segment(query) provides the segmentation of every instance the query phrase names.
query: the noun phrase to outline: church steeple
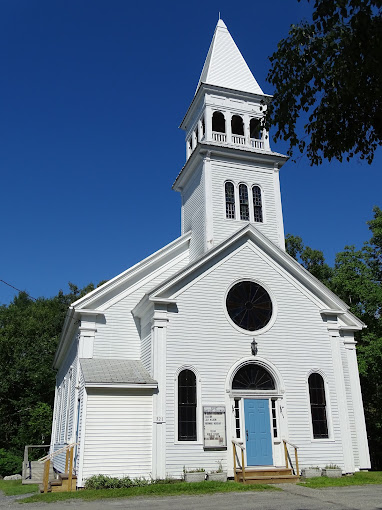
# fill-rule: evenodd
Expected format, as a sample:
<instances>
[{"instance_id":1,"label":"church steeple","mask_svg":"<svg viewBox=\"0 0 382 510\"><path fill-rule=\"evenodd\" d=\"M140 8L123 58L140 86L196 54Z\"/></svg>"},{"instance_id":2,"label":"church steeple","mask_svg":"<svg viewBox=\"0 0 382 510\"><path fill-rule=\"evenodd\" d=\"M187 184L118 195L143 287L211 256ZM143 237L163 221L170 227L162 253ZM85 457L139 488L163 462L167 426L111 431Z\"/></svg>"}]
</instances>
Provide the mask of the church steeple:
<instances>
[{"instance_id":1,"label":"church steeple","mask_svg":"<svg viewBox=\"0 0 382 510\"><path fill-rule=\"evenodd\" d=\"M272 97L263 93L222 20L218 21L202 71L196 93L180 127L186 131L186 163L175 181L173 188L182 194L182 233L192 230L190 250L191 260L222 241L249 222L281 248L285 247L278 171L287 159L284 155L271 151L268 134L262 124L265 103Z\"/></svg>"},{"instance_id":2,"label":"church steeple","mask_svg":"<svg viewBox=\"0 0 382 510\"><path fill-rule=\"evenodd\" d=\"M214 34L203 68L198 84L197 91L201 83L202 83L256 94L263 94L261 89L245 61L228 30L223 20L219 19Z\"/></svg>"}]
</instances>

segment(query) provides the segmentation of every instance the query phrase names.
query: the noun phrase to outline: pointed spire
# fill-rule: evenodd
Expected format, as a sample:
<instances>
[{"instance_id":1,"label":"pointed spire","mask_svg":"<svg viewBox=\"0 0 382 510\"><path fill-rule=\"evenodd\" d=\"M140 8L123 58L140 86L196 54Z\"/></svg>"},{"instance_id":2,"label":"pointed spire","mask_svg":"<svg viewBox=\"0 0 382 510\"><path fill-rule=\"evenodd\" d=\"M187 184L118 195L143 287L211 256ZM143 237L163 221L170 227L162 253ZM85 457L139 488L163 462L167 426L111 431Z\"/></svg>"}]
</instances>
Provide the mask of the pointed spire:
<instances>
[{"instance_id":1,"label":"pointed spire","mask_svg":"<svg viewBox=\"0 0 382 510\"><path fill-rule=\"evenodd\" d=\"M264 94L256 81L222 19L219 18L209 50L205 61L198 85L197 91L201 83L209 84L251 93Z\"/></svg>"}]
</instances>

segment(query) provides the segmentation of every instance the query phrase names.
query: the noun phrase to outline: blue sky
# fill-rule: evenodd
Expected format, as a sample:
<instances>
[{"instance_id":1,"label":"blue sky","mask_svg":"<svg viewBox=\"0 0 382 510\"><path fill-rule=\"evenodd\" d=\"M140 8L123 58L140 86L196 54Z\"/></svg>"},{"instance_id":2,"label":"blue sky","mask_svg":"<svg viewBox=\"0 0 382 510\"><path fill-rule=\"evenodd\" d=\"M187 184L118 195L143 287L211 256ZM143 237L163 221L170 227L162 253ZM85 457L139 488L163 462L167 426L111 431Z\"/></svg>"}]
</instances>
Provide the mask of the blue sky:
<instances>
[{"instance_id":1,"label":"blue sky","mask_svg":"<svg viewBox=\"0 0 382 510\"><path fill-rule=\"evenodd\" d=\"M220 11L221 16L264 92L273 93L267 81L268 59L280 39L286 35L290 24L310 15L309 3L295 0L248 1L244 8L238 2L210 1L203 3L171 1L153 2L132 2L125 0L3 0L0 5L1 113L0 117L1 225L0 278L36 297L54 295L70 281L81 287L89 283L111 278L177 237L180 232L180 197L170 188L185 159L184 133L177 128L192 99ZM372 218L372 206L381 204L382 174L380 149L372 166L354 159L350 164L326 163L313 169L303 157L298 164L288 162L280 171L285 231L301 236L306 244L322 250L330 264L347 243L360 245L370 237L365 222ZM9 302L16 292L0 282L0 304ZM273 150L285 152L286 146L272 143Z\"/></svg>"}]
</instances>

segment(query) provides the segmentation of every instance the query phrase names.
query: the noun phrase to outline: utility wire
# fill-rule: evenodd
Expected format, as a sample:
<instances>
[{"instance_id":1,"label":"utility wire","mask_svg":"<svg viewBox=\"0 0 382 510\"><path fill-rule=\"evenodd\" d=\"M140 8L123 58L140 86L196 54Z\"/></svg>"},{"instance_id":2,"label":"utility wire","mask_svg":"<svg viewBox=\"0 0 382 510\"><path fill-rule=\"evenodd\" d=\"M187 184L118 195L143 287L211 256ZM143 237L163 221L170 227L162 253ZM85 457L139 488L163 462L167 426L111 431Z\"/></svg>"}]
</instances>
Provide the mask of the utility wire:
<instances>
[{"instance_id":1,"label":"utility wire","mask_svg":"<svg viewBox=\"0 0 382 510\"><path fill-rule=\"evenodd\" d=\"M1 282L14 289L20 292L22 292L26 294L27 296L35 301L37 301L38 300L27 293L27 292L17 288L9 283L1 279L0 278L0 282Z\"/></svg>"}]
</instances>

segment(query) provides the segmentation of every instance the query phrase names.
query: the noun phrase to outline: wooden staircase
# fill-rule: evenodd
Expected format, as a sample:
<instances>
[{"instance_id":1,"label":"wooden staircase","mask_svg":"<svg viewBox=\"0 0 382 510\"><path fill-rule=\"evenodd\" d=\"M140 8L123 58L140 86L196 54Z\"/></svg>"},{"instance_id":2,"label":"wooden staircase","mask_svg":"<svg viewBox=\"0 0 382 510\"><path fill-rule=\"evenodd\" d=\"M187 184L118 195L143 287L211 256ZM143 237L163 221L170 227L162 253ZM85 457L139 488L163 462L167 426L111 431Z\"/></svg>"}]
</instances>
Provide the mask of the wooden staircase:
<instances>
[{"instance_id":1,"label":"wooden staircase","mask_svg":"<svg viewBox=\"0 0 382 510\"><path fill-rule=\"evenodd\" d=\"M73 474L74 470L74 449L77 443L71 443L58 450L38 460L44 463L44 468L43 483L40 487L40 492L60 492L75 491L76 489L77 477ZM57 455L66 451L65 473L59 473L57 479L51 480L49 474L51 467L51 460Z\"/></svg>"},{"instance_id":2,"label":"wooden staircase","mask_svg":"<svg viewBox=\"0 0 382 510\"><path fill-rule=\"evenodd\" d=\"M270 468L258 469L245 468L244 473L242 469L236 469L236 475L235 477L236 481L246 484L268 484L291 483L297 483L299 480L299 476L294 475L291 468L279 468L274 467Z\"/></svg>"},{"instance_id":3,"label":"wooden staircase","mask_svg":"<svg viewBox=\"0 0 382 510\"><path fill-rule=\"evenodd\" d=\"M298 461L297 446L284 439L283 439L285 458L285 467L271 467L257 468L245 467L245 457L244 452L245 448L243 442L236 439L232 439L233 451L233 457L234 477L235 481L247 484L268 484L291 483L297 483L299 480L299 466ZM295 460L294 467L288 450L288 444L294 448ZM236 448L238 448L241 452L241 460L238 456Z\"/></svg>"},{"instance_id":4,"label":"wooden staircase","mask_svg":"<svg viewBox=\"0 0 382 510\"><path fill-rule=\"evenodd\" d=\"M76 489L77 477L75 476L70 477L68 473L61 473L58 475L58 479L48 481L48 486L46 492L62 492L75 491ZM40 492L45 492L44 488L44 484L40 484L39 489L40 487Z\"/></svg>"}]
</instances>

